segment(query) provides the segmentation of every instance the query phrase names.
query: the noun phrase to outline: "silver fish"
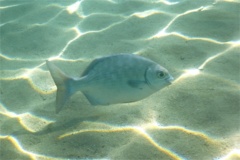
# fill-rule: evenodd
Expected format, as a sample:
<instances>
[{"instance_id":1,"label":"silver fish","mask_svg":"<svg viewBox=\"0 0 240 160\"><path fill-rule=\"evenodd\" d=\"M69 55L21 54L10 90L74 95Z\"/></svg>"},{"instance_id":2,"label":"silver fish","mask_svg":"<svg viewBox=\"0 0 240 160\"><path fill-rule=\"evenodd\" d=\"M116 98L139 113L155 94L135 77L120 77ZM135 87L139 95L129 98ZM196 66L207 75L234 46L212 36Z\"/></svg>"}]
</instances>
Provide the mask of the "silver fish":
<instances>
[{"instance_id":1,"label":"silver fish","mask_svg":"<svg viewBox=\"0 0 240 160\"><path fill-rule=\"evenodd\" d=\"M93 61L91 63L82 74L81 78L73 78L69 77L64 73L50 61L46 61L46 63L53 79L57 87L56 104L56 113L58 113L64 106L67 101L75 92L80 91L85 95L89 102L93 105L104 105L121 103L125 103L137 101L147 97L157 91L168 85L173 81L173 77L169 74L167 70L158 64L146 58L137 55L131 54L120 54L116 55L108 56L96 59Z\"/></svg>"}]
</instances>

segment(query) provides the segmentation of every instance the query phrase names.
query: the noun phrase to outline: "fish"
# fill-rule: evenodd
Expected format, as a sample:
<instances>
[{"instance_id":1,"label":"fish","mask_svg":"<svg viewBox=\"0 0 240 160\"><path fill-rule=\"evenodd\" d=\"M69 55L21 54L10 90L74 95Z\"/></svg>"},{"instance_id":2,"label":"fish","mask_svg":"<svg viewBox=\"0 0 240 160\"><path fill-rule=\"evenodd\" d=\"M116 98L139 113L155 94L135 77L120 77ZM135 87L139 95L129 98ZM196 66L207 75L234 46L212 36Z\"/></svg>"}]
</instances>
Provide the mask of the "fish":
<instances>
[{"instance_id":1,"label":"fish","mask_svg":"<svg viewBox=\"0 0 240 160\"><path fill-rule=\"evenodd\" d=\"M117 54L103 57L93 60L83 72L80 77L75 78L69 76L61 70L51 61L47 60L46 64L53 80L57 88L56 99L56 113L59 113L73 94L80 90L92 106L103 105L107 105L123 103L128 103L138 101L143 99L149 96L163 88L171 84L174 79L168 71L168 70L163 67L157 63L147 58L134 54L126 54Z\"/></svg>"}]
</instances>

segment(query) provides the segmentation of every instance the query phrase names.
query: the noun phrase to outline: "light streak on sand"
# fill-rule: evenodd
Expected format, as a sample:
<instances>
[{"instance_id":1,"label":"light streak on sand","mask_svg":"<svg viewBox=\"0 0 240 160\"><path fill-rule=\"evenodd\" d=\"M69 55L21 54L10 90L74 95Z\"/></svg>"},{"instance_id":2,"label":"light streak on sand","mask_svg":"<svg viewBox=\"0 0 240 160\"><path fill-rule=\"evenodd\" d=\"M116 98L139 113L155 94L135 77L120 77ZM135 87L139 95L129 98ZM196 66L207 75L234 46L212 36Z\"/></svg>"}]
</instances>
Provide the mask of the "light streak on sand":
<instances>
[{"instance_id":1,"label":"light streak on sand","mask_svg":"<svg viewBox=\"0 0 240 160\"><path fill-rule=\"evenodd\" d=\"M172 19L163 29L156 34L154 36L150 37L150 39L155 38L161 37L167 34L167 32L166 32L169 27L180 17L188 14L201 11L208 8L209 7L205 7L201 6L201 7L195 9L189 10L183 13L179 14Z\"/></svg>"},{"instance_id":2,"label":"light streak on sand","mask_svg":"<svg viewBox=\"0 0 240 160\"><path fill-rule=\"evenodd\" d=\"M80 1L82 0L78 1L67 7L67 9L66 9L69 13L70 14L71 14L77 11L82 1Z\"/></svg>"},{"instance_id":3,"label":"light streak on sand","mask_svg":"<svg viewBox=\"0 0 240 160\"><path fill-rule=\"evenodd\" d=\"M201 65L197 68L200 69L200 70L204 68L208 63L217 58L226 53L230 51L233 47L232 46L223 51L215 55L210 57L203 62L202 65Z\"/></svg>"},{"instance_id":4,"label":"light streak on sand","mask_svg":"<svg viewBox=\"0 0 240 160\"><path fill-rule=\"evenodd\" d=\"M26 81L32 89L39 93L44 95L47 94L51 94L56 91L56 87L50 87L54 85L53 84L50 80L46 79L41 81L38 80L43 79L50 73L47 71L43 71L40 69L34 68L36 69L22 69L14 71L4 71L7 73L1 77L0 80L1 81L18 81L19 79L19 83L22 80ZM35 75L43 75L41 76L43 77ZM47 82L49 83L46 83Z\"/></svg>"},{"instance_id":5,"label":"light streak on sand","mask_svg":"<svg viewBox=\"0 0 240 160\"><path fill-rule=\"evenodd\" d=\"M234 149L232 150L225 156L219 159L220 158L213 159L216 160L239 160L240 158L240 149Z\"/></svg>"},{"instance_id":6,"label":"light streak on sand","mask_svg":"<svg viewBox=\"0 0 240 160\"><path fill-rule=\"evenodd\" d=\"M175 83L184 78L195 76L201 74L201 70L203 70L206 65L217 58L225 54L230 52L230 51L236 47L239 47L240 46L240 42L238 41L221 42L215 41L215 40L199 38L191 38L192 40L196 39L203 40L218 44L222 44L229 45L229 47L228 47L223 51L216 54L207 58L199 67L195 68L188 69L184 70L184 73L173 82ZM178 35L180 34L175 34ZM185 36L184 38L186 38Z\"/></svg>"},{"instance_id":7,"label":"light streak on sand","mask_svg":"<svg viewBox=\"0 0 240 160\"><path fill-rule=\"evenodd\" d=\"M78 28L77 27L73 27L73 28L70 29L73 30L74 30L76 34L76 35L73 39L69 40L65 46L62 50L55 58L60 58L64 53L69 46L70 45L79 38L82 34Z\"/></svg>"},{"instance_id":8,"label":"light streak on sand","mask_svg":"<svg viewBox=\"0 0 240 160\"><path fill-rule=\"evenodd\" d=\"M158 0L161 2L167 5L174 5L180 3L178 2L172 2L165 0Z\"/></svg>"},{"instance_id":9,"label":"light streak on sand","mask_svg":"<svg viewBox=\"0 0 240 160\"><path fill-rule=\"evenodd\" d=\"M64 160L61 158L57 158L49 156L42 155L38 154L28 151L22 147L21 143L18 140L18 139L12 136L0 135L0 142L6 140L10 142L8 143L11 143L19 153L14 153L17 154L21 154L28 157L29 158L33 160ZM12 148L5 148L7 149L11 149L12 151Z\"/></svg>"},{"instance_id":10,"label":"light streak on sand","mask_svg":"<svg viewBox=\"0 0 240 160\"><path fill-rule=\"evenodd\" d=\"M215 3L222 2L229 2L240 3L240 1L238 0L215 0Z\"/></svg>"},{"instance_id":11,"label":"light streak on sand","mask_svg":"<svg viewBox=\"0 0 240 160\"><path fill-rule=\"evenodd\" d=\"M183 73L176 79L175 79L173 83L175 83L179 82L179 81L184 79L187 78L199 75L200 73L201 75L201 70L200 70L197 68L193 68L185 70L184 69L184 73Z\"/></svg>"},{"instance_id":12,"label":"light streak on sand","mask_svg":"<svg viewBox=\"0 0 240 160\"><path fill-rule=\"evenodd\" d=\"M179 32L172 32L170 33L165 33L164 36L174 35L175 36L182 38L186 40L193 40L191 41L196 40L198 40L212 43L216 44L225 45L223 44L227 45L230 45L235 43L229 42L222 42L214 39L202 37L192 37L178 33Z\"/></svg>"},{"instance_id":13,"label":"light streak on sand","mask_svg":"<svg viewBox=\"0 0 240 160\"><path fill-rule=\"evenodd\" d=\"M163 13L157 10L146 10L148 11L141 12L137 12L132 14L131 16L136 16L140 18L145 18L152 15L161 13Z\"/></svg>"},{"instance_id":14,"label":"light streak on sand","mask_svg":"<svg viewBox=\"0 0 240 160\"><path fill-rule=\"evenodd\" d=\"M169 156L169 158L176 160L178 160L182 159L169 150L164 148L160 146L145 132L143 128L139 127L117 127L119 128L107 129L92 129L82 130L65 134L60 136L59 139L61 139L78 134L90 132L103 133L107 133L124 132L133 131L138 133L139 134L143 137L156 148L161 152Z\"/></svg>"},{"instance_id":15,"label":"light streak on sand","mask_svg":"<svg viewBox=\"0 0 240 160\"><path fill-rule=\"evenodd\" d=\"M45 127L54 122L55 121L48 120L44 118L38 117L30 113L17 114L13 112L8 111L1 103L0 105L0 115L2 115L6 116L10 118L16 118L23 128L28 131L33 133L38 132L44 129Z\"/></svg>"},{"instance_id":16,"label":"light streak on sand","mask_svg":"<svg viewBox=\"0 0 240 160\"><path fill-rule=\"evenodd\" d=\"M17 7L21 5L19 4L15 4L17 5L12 5L4 6L0 6L0 10L6 9L14 7Z\"/></svg>"},{"instance_id":17,"label":"light streak on sand","mask_svg":"<svg viewBox=\"0 0 240 160\"><path fill-rule=\"evenodd\" d=\"M60 136L59 137L60 140L65 138L83 133L89 133L93 132L100 133L106 133L125 132L135 132L139 134L145 139L158 150L173 159L185 159L181 157L168 149L161 146L147 133L148 128L149 129L153 130L152 129L156 130L160 132L162 130L177 131L192 135L202 139L203 140L209 143L213 144L217 144L217 142L206 135L200 132L195 131L187 129L183 127L177 126L161 126L156 123L142 124L144 125L138 126L124 126L120 127L118 126L114 126L102 123L98 123L100 127L101 126L98 130L98 128L90 129L85 129L69 132ZM92 122L88 122L90 126Z\"/></svg>"}]
</instances>

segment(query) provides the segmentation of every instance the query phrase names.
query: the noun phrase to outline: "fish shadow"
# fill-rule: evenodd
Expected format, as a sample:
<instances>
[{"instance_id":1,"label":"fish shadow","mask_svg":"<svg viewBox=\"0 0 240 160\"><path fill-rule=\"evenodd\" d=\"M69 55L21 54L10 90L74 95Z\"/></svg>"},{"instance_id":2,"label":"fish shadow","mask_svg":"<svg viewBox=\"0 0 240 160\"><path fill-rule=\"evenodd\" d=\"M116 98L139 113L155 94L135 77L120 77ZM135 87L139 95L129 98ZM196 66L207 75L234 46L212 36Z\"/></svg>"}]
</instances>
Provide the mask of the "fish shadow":
<instances>
[{"instance_id":1,"label":"fish shadow","mask_svg":"<svg viewBox=\"0 0 240 160\"><path fill-rule=\"evenodd\" d=\"M94 116L90 117L87 117L75 118L65 121L57 121L54 123L49 124L46 128L43 129L43 130L36 133L34 134L39 135L49 134L52 133L50 134L57 132L55 133L59 133L58 134L67 130L71 130L72 128L76 128L76 126L77 126L81 123L87 121L93 122L97 120L98 118L98 116Z\"/></svg>"}]
</instances>

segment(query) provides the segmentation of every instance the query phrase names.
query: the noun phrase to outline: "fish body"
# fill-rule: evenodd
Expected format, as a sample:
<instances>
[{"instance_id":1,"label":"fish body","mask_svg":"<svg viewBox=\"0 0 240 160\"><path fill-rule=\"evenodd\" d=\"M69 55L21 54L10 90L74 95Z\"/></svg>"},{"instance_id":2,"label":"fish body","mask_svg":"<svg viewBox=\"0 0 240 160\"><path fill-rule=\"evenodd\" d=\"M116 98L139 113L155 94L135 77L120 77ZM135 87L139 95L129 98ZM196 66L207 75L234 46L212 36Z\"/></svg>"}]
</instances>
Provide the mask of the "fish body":
<instances>
[{"instance_id":1,"label":"fish body","mask_svg":"<svg viewBox=\"0 0 240 160\"><path fill-rule=\"evenodd\" d=\"M173 79L173 77L169 74L167 70L155 62L143 57L137 55L131 54L120 54L116 55L108 56L96 59L88 66L82 74L80 78L73 78L69 77L51 62L49 61L46 62L53 79L57 87L56 110L57 114L62 108L71 95L78 91L81 91L92 105L105 105L121 103L125 103L137 101L145 98L157 91L170 84Z\"/></svg>"}]
</instances>

